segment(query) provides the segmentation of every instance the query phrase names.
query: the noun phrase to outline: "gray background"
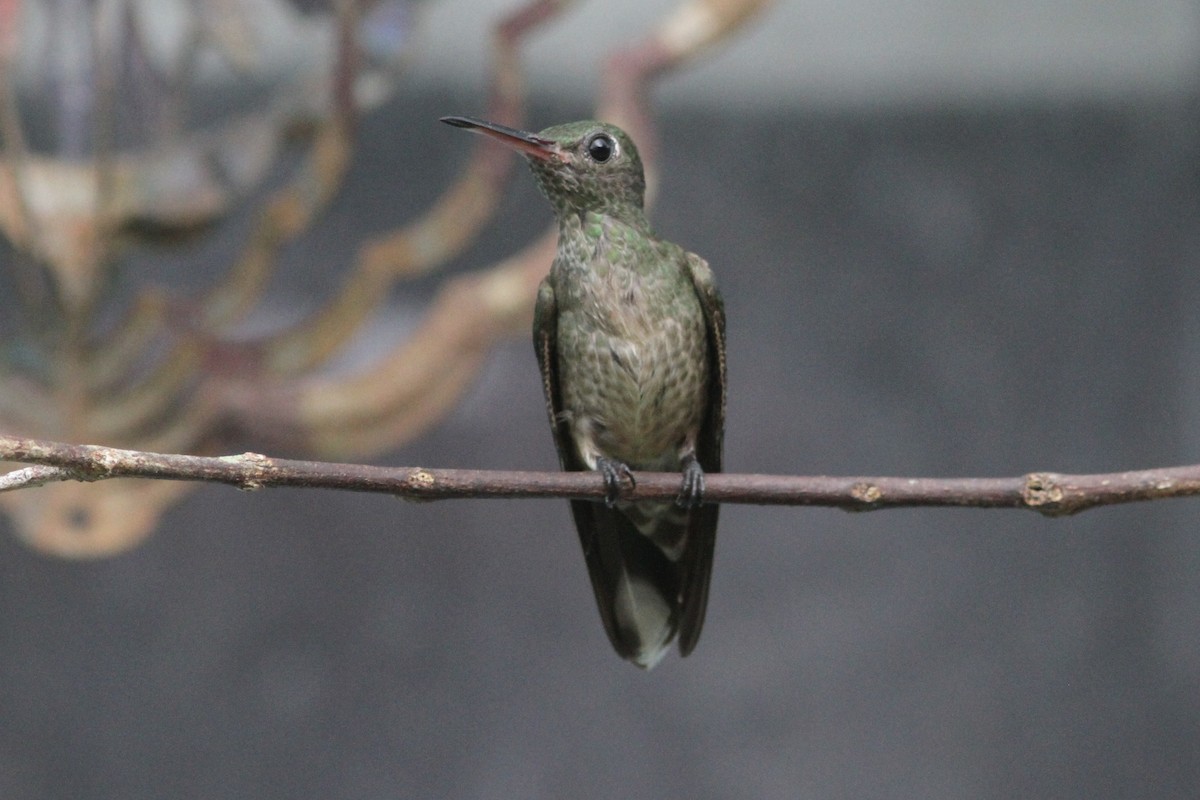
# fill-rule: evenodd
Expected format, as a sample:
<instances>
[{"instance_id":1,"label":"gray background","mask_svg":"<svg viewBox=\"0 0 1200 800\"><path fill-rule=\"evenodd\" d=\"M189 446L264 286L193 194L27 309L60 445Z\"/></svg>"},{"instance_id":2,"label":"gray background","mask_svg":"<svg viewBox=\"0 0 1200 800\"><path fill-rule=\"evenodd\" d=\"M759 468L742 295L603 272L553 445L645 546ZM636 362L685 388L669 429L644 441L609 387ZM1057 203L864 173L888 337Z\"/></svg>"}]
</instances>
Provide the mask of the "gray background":
<instances>
[{"instance_id":1,"label":"gray background","mask_svg":"<svg viewBox=\"0 0 1200 800\"><path fill-rule=\"evenodd\" d=\"M45 558L0 535L0 798L433 797L1192 798L1200 791L1200 551L1196 501L1171 501L1050 520L1015 511L891 511L857 516L829 510L731 506L724 509L708 621L697 652L645 674L616 659L604 638L565 503L548 501L404 504L389 498L332 493L203 489L172 511L154 537L128 555L84 564ZM1195 56L1175 34L1195 31L1195 9L1176 3L1058 3L1054 7L1109 10L1102 58L1131 64L1087 83L1070 53L1003 87L972 78L970 39L929 88L918 70L893 83L830 61L848 93L796 89L808 79L784 59L760 103L732 83L683 90L694 74L664 84L663 179L654 218L663 234L706 256L718 272L729 315L730 378L727 465L731 471L844 474L1010 475L1032 470L1105 471L1200 462L1200 101L1194 88ZM362 146L346 192L292 259L296 285L278 288L281 313L318 303L361 236L411 219L455 173L472 142L433 120L482 108L480 82L425 68L417 88L363 121ZM524 337L498 347L466 401L442 425L385 461L436 466L550 468L555 464L530 347ZM520 173L493 228L452 269L473 270L511 252L546 226L550 211ZM588 95L547 74L534 53L531 119L536 126L590 114ZM910 54L938 50L939 29L885 25L866 40L839 40L847 53L881 39ZM377 335L392 339L437 287L429 280L400 293ZM760 46L750 38L724 50L701 69L741 74ZM1044 14L1029 24L1027 48L1086 29L1083 23L1047 31ZM916 4L930 20L985 4ZM484 18L457 34L482 45ZM1164 13L1158 39L1137 26ZM193 272L214 255L192 253Z\"/></svg>"}]
</instances>

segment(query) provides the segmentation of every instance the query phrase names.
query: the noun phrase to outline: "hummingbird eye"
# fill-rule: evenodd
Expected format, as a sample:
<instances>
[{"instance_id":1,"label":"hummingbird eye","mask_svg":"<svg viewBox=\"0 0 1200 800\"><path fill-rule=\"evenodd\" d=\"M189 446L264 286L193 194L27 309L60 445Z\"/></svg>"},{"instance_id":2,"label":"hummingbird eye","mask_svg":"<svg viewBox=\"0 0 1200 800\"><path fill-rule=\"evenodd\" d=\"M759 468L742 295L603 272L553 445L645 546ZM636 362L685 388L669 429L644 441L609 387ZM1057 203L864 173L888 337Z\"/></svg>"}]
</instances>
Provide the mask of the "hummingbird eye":
<instances>
[{"instance_id":1,"label":"hummingbird eye","mask_svg":"<svg viewBox=\"0 0 1200 800\"><path fill-rule=\"evenodd\" d=\"M611 137L604 133L600 133L591 138L586 145L586 149L589 156L597 163L605 163L614 155L617 149L616 143Z\"/></svg>"}]
</instances>

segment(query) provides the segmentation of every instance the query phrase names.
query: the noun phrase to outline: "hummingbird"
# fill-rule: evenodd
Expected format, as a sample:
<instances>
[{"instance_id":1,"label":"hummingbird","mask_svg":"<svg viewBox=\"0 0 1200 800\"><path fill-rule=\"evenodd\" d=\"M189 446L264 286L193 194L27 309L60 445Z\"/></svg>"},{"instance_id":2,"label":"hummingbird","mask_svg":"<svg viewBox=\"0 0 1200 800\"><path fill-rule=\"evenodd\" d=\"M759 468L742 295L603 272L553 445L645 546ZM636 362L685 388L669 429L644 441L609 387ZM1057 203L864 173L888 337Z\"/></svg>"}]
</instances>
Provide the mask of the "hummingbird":
<instances>
[{"instance_id":1,"label":"hummingbird","mask_svg":"<svg viewBox=\"0 0 1200 800\"><path fill-rule=\"evenodd\" d=\"M606 487L605 501L569 501L600 614L610 642L620 656L647 670L658 664L676 638L683 657L695 648L705 618L719 506L703 503L705 473L721 471L726 375L724 308L711 270L705 260L656 235L644 211L645 175L632 138L616 126L590 120L561 124L533 134L476 118L451 116L440 121L484 134L523 154L540 189L553 207L559 229L555 259L537 294L532 335L555 444L564 470L600 472ZM633 470L681 472L682 486L676 501L622 501L622 480L636 486Z\"/></svg>"}]
</instances>

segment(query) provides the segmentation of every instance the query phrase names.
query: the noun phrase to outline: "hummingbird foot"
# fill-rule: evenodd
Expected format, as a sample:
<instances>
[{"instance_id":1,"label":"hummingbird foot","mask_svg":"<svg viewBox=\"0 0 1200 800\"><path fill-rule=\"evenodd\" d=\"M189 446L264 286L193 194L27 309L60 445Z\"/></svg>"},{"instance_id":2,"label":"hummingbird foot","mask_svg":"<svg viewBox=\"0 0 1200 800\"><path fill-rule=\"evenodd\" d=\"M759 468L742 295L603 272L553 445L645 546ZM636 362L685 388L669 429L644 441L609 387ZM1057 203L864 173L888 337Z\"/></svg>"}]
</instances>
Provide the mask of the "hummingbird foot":
<instances>
[{"instance_id":1,"label":"hummingbird foot","mask_svg":"<svg viewBox=\"0 0 1200 800\"><path fill-rule=\"evenodd\" d=\"M705 487L704 471L697 458L693 455L685 458L683 473L683 480L681 490L675 501L678 506L689 509L698 507L702 504Z\"/></svg>"},{"instance_id":2,"label":"hummingbird foot","mask_svg":"<svg viewBox=\"0 0 1200 800\"><path fill-rule=\"evenodd\" d=\"M636 488L636 481L632 471L628 465L623 462L599 456L596 461L596 469L602 473L606 487L605 506L612 509L619 498L621 491L621 477L628 478L631 488Z\"/></svg>"}]
</instances>

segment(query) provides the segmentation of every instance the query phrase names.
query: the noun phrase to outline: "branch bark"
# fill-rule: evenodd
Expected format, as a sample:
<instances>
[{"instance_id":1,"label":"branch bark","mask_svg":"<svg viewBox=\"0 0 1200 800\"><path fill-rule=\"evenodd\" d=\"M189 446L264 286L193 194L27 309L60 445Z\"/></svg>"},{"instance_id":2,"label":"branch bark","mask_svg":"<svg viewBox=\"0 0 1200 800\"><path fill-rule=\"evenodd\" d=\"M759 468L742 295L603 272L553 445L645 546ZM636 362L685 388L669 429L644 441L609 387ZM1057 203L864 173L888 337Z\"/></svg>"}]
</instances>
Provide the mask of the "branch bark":
<instances>
[{"instance_id":1,"label":"branch bark","mask_svg":"<svg viewBox=\"0 0 1200 800\"><path fill-rule=\"evenodd\" d=\"M0 460L36 465L0 475L0 491L13 491L65 480L86 481L132 478L223 483L247 490L277 487L319 488L392 494L410 500L485 498L603 498L606 489L597 473L538 472L391 467L279 459L253 453L216 457L153 453L0 435ZM1024 508L1049 516L1062 516L1101 506L1200 494L1200 464L1120 473L1081 475L1040 472L1007 478L940 478L789 476L746 474L709 474L704 495L709 502L752 504L826 506L858 511L903 507L950 506L984 508ZM672 500L679 490L680 476L672 473L636 473L636 485L623 488L623 500Z\"/></svg>"}]
</instances>

